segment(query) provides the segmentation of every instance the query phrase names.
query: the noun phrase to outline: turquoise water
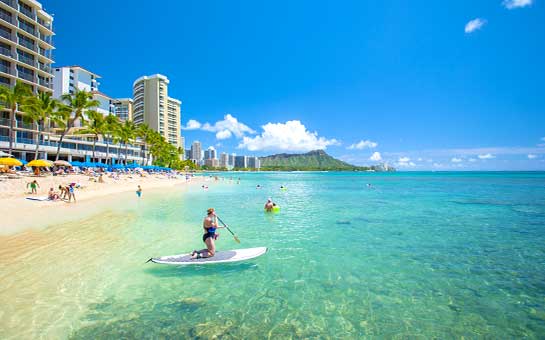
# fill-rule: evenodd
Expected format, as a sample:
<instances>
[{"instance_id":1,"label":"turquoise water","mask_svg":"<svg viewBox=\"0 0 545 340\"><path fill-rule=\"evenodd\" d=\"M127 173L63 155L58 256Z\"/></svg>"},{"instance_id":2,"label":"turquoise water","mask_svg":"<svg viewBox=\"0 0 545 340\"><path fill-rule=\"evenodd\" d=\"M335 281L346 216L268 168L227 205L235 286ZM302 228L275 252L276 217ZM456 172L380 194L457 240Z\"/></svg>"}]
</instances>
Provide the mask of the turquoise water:
<instances>
[{"instance_id":1,"label":"turquoise water","mask_svg":"<svg viewBox=\"0 0 545 340\"><path fill-rule=\"evenodd\" d=\"M352 338L360 337L419 338L543 338L545 333L545 173L237 173L227 175L241 178L240 184L230 180L208 182L209 190L196 187L160 193L146 193L140 202L129 196L120 201L124 211L113 210L80 223L47 228L44 233L54 240L62 232L64 250L48 249L61 242L43 245L41 249L60 261L48 261L49 268L40 272L38 280L52 280L54 287L43 299L44 309L33 308L30 317L35 320L51 320L38 331L35 324L29 322L22 334L31 337L41 334L79 339L98 338L184 338L188 337L259 338ZM237 245L225 230L216 244L220 250L241 247L267 246L270 250L265 256L248 263L195 267L171 267L144 263L149 257L181 253L202 247L200 222L207 207L213 207L238 235L243 243ZM32 298L32 288L16 287L14 278L32 274L32 252L19 255L27 259L25 268L10 264L0 281L8 285L19 302ZM15 323L24 320L20 318L0 323L9 337L16 338L21 334ZM279 214L265 214L262 207L268 197L272 197L282 208ZM61 260L66 252L77 251L76 261ZM287 185L288 191L279 190L280 185ZM70 274L59 276L56 270Z\"/></svg>"}]
</instances>

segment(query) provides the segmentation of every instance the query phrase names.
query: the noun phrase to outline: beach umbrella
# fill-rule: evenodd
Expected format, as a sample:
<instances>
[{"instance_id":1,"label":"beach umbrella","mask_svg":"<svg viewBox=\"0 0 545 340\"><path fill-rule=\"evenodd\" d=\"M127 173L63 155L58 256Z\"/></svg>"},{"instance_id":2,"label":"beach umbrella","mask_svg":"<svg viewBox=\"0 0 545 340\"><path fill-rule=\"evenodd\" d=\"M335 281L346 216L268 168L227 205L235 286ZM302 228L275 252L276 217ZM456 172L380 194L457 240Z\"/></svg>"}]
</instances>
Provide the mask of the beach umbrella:
<instances>
[{"instance_id":1,"label":"beach umbrella","mask_svg":"<svg viewBox=\"0 0 545 340\"><path fill-rule=\"evenodd\" d=\"M74 161L71 163L73 167L74 166L80 167L82 164L82 162L77 161Z\"/></svg>"},{"instance_id":2,"label":"beach umbrella","mask_svg":"<svg viewBox=\"0 0 545 340\"><path fill-rule=\"evenodd\" d=\"M72 164L66 161L62 160L58 160L52 163L57 166L65 166L72 167Z\"/></svg>"},{"instance_id":3,"label":"beach umbrella","mask_svg":"<svg viewBox=\"0 0 545 340\"><path fill-rule=\"evenodd\" d=\"M14 158L12 158L6 157L4 158L0 158L0 165L13 166L20 166L24 164L19 160Z\"/></svg>"},{"instance_id":4,"label":"beach umbrella","mask_svg":"<svg viewBox=\"0 0 545 340\"><path fill-rule=\"evenodd\" d=\"M109 166L101 162L96 162L95 165L96 167L100 167L104 168Z\"/></svg>"},{"instance_id":5,"label":"beach umbrella","mask_svg":"<svg viewBox=\"0 0 545 340\"><path fill-rule=\"evenodd\" d=\"M12 155L3 151L0 151L0 157L13 157Z\"/></svg>"},{"instance_id":6,"label":"beach umbrella","mask_svg":"<svg viewBox=\"0 0 545 340\"><path fill-rule=\"evenodd\" d=\"M34 160L28 163L27 162L27 166L34 167L48 167L52 166L52 163L50 161L42 159L38 159L40 160Z\"/></svg>"}]
</instances>

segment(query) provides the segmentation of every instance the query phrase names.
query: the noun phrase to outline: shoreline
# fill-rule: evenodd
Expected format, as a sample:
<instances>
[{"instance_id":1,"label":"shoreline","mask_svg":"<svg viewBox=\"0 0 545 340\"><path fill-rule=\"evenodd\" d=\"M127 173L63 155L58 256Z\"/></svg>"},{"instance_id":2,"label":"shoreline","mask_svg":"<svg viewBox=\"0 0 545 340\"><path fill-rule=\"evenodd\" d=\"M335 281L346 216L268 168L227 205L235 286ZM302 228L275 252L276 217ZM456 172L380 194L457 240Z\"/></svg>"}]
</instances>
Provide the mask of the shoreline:
<instances>
[{"instance_id":1,"label":"shoreline","mask_svg":"<svg viewBox=\"0 0 545 340\"><path fill-rule=\"evenodd\" d=\"M24 177L0 182L0 216L2 216L3 222L0 228L0 236L8 236L31 230L41 230L53 225L87 218L104 210L113 204L120 203L116 198L125 198L130 199L129 193L136 191L139 184L143 190L142 198L137 198L134 193L134 199L145 199L146 194L152 194L162 189L170 189L176 187L184 187L204 181L203 177L195 176L186 181L183 177L169 178L163 175L151 175L144 177L134 176L122 176L118 181L111 178L105 178L104 183L90 181L88 176L82 175L71 175L62 177L55 176L41 177ZM26 197L45 197L52 186L58 192L58 186L70 183L79 183L82 187L75 190L77 202L68 203L67 201L35 201L26 199ZM25 184L36 179L40 187L36 195L30 194Z\"/></svg>"}]
</instances>

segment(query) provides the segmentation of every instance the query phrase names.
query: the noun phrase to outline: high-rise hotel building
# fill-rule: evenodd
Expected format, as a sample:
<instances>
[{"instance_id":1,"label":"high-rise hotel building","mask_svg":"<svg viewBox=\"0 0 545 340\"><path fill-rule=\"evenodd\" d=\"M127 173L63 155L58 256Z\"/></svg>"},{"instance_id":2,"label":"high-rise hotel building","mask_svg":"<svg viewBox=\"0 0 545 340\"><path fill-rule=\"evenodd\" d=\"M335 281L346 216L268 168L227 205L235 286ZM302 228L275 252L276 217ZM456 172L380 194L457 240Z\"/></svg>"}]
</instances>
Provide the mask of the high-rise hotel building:
<instances>
[{"instance_id":1,"label":"high-rise hotel building","mask_svg":"<svg viewBox=\"0 0 545 340\"><path fill-rule=\"evenodd\" d=\"M53 44L52 16L46 13L39 2L34 0L0 0L0 85L12 87L19 81L30 86L34 93L43 92L50 93L57 99L63 94L73 94L76 89L92 92L95 99L99 100L100 104L96 110L108 115L117 109L117 101L98 91L98 80L99 76L79 66L69 66L51 69ZM143 162L144 158L140 145L131 145L127 147L113 143L106 145L102 140L95 143L84 135L66 135L61 144L57 133L48 126L43 126L39 133L34 124L23 120L23 113L18 110L14 124L11 154L23 160L33 159L36 139L39 143L39 158L54 160L59 145L59 159L71 161L83 161L94 154L96 160L116 159L116 163L126 158L130 162ZM9 150L9 110L0 108L0 150ZM93 152L93 144L95 144L95 152Z\"/></svg>"},{"instance_id":2,"label":"high-rise hotel building","mask_svg":"<svg viewBox=\"0 0 545 340\"><path fill-rule=\"evenodd\" d=\"M178 147L182 147L181 138L181 101L168 96L168 89L169 81L167 77L159 74L148 76L144 76L137 79L133 84L133 120L135 124L146 124L152 129L162 134L169 143Z\"/></svg>"},{"instance_id":3,"label":"high-rise hotel building","mask_svg":"<svg viewBox=\"0 0 545 340\"><path fill-rule=\"evenodd\" d=\"M52 27L53 17L45 12L39 2L32 0L0 0L0 85L12 87L19 81L29 86L34 93L43 92L52 93L52 81L53 75L51 70L53 45L52 38L54 34ZM30 124L23 122L22 112L16 114L12 140L15 143L28 140L32 142L36 135L35 128ZM0 147L6 147L9 139L9 114L8 109L0 109Z\"/></svg>"},{"instance_id":4,"label":"high-rise hotel building","mask_svg":"<svg viewBox=\"0 0 545 340\"><path fill-rule=\"evenodd\" d=\"M0 0L0 85L13 86L17 80L30 85L34 93L41 92L52 92L52 69L51 71L53 45L52 40L54 33L52 29L52 16L45 12L39 2L32 0Z\"/></svg>"}]
</instances>

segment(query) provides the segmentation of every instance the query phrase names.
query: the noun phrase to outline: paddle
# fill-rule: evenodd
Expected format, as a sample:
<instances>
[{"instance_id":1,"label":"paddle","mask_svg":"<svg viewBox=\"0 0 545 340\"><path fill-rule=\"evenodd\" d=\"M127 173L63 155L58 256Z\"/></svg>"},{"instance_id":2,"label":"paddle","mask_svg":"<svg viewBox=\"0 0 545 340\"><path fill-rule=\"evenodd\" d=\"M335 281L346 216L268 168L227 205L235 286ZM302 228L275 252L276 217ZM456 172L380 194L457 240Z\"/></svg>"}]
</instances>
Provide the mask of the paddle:
<instances>
[{"instance_id":1,"label":"paddle","mask_svg":"<svg viewBox=\"0 0 545 340\"><path fill-rule=\"evenodd\" d=\"M238 238L230 229L220 218L220 217L216 215L217 218L228 231L233 235L234 239L237 243L240 243L240 240Z\"/></svg>"}]
</instances>

